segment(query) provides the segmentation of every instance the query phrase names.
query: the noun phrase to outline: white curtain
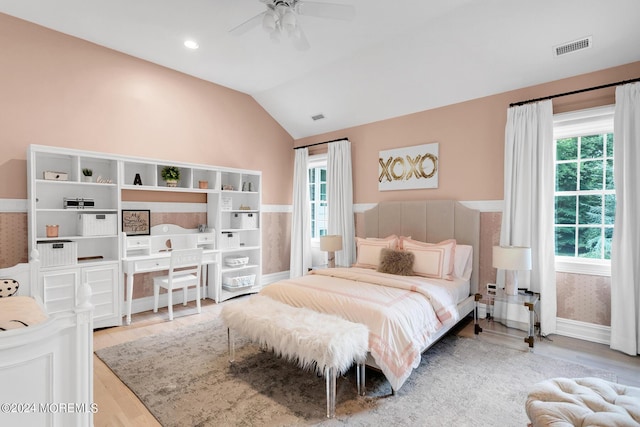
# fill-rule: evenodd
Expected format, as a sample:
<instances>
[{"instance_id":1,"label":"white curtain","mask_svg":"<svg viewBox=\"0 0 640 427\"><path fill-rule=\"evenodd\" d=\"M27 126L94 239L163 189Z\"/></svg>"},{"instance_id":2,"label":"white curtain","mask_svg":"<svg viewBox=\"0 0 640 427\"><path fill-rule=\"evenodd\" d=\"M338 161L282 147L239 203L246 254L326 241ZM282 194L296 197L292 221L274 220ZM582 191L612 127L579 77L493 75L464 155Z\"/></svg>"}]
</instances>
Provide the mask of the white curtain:
<instances>
[{"instance_id":1,"label":"white curtain","mask_svg":"<svg viewBox=\"0 0 640 427\"><path fill-rule=\"evenodd\" d=\"M532 269L529 275L519 271L519 287L525 287L532 291L540 293L540 321L542 334L547 335L556 332L556 311L557 307L556 294L554 232L554 164L553 141L553 114L551 100L537 103L508 108L505 136L504 177L504 206L501 229L500 246L520 246L531 247L532 261Z\"/></svg>"},{"instance_id":2,"label":"white curtain","mask_svg":"<svg viewBox=\"0 0 640 427\"><path fill-rule=\"evenodd\" d=\"M290 278L292 278L304 275L312 265L311 254L310 205L308 175L308 148L295 149L295 158L293 184L293 208L291 230Z\"/></svg>"},{"instance_id":3,"label":"white curtain","mask_svg":"<svg viewBox=\"0 0 640 427\"><path fill-rule=\"evenodd\" d=\"M328 233L341 235L343 240L343 250L336 252L336 265L349 266L355 262L355 231L353 209L353 195L351 149L350 141L346 140L331 142L328 147L327 170L327 192L328 214Z\"/></svg>"},{"instance_id":4,"label":"white curtain","mask_svg":"<svg viewBox=\"0 0 640 427\"><path fill-rule=\"evenodd\" d=\"M612 244L611 273L611 332L610 347L631 355L640 354L640 185L640 83L636 83L616 87L616 101L614 117L614 180L616 196L616 208L615 225Z\"/></svg>"}]
</instances>

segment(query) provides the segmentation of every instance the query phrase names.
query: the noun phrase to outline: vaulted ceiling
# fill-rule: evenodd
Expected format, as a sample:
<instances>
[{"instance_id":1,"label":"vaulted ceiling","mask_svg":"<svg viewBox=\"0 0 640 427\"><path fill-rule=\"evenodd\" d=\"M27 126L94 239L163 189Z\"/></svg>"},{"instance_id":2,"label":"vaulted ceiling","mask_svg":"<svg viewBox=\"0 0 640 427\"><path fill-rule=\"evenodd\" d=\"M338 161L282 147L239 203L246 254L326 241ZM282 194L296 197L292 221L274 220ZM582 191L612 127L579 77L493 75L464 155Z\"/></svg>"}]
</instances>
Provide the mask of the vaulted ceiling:
<instances>
[{"instance_id":1,"label":"vaulted ceiling","mask_svg":"<svg viewBox=\"0 0 640 427\"><path fill-rule=\"evenodd\" d=\"M404 0L390 1L368 0L332 0L328 2L351 5L355 8L355 18L347 21L299 15L297 21L306 35L310 48L303 51L296 50L285 35L275 44L260 24L240 36L232 34L230 30L264 11L266 7L261 0L108 0L1 0L1 12L249 94L296 139L438 107L628 63L640 60L640 0ZM553 55L555 46L591 36L591 48L560 56ZM189 38L200 44L198 50L189 50L182 45ZM315 121L310 117L323 114L325 119ZM322 0L308 3L327 3Z\"/></svg>"}]
</instances>

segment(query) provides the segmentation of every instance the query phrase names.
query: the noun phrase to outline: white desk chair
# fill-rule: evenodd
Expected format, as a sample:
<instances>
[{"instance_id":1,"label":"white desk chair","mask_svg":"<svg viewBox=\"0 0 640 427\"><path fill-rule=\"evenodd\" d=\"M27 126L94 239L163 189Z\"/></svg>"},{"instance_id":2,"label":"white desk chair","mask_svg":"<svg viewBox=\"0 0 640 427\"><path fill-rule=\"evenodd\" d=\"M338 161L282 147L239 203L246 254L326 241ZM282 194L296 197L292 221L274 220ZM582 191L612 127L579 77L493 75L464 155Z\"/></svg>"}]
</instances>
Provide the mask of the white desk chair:
<instances>
[{"instance_id":1,"label":"white desk chair","mask_svg":"<svg viewBox=\"0 0 640 427\"><path fill-rule=\"evenodd\" d=\"M171 253L169 275L154 277L154 313L158 310L159 291L160 287L167 289L169 320L173 320L173 308L172 295L174 289L183 289L183 305L187 306L187 291L189 286L196 286L196 295L197 313L201 312L200 292L201 282L200 284L203 248L192 249L174 250Z\"/></svg>"}]
</instances>

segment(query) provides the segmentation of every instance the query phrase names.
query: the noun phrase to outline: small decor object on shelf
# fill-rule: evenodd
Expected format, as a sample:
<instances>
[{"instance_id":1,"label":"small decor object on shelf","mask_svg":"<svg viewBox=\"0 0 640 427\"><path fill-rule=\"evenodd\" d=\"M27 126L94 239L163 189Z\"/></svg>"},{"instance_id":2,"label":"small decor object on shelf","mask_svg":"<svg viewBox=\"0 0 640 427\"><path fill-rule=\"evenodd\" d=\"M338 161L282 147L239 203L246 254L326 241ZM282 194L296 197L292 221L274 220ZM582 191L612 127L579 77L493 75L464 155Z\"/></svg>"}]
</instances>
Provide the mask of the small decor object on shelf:
<instances>
[{"instance_id":1,"label":"small decor object on shelf","mask_svg":"<svg viewBox=\"0 0 640 427\"><path fill-rule=\"evenodd\" d=\"M63 197L63 205L64 209L78 209L95 208L95 200L91 198L71 198Z\"/></svg>"},{"instance_id":2,"label":"small decor object on shelf","mask_svg":"<svg viewBox=\"0 0 640 427\"><path fill-rule=\"evenodd\" d=\"M98 176L96 179L97 184L98 183L111 184L113 183L113 180L110 178L103 178L102 176Z\"/></svg>"},{"instance_id":3,"label":"small decor object on shelf","mask_svg":"<svg viewBox=\"0 0 640 427\"><path fill-rule=\"evenodd\" d=\"M48 180L63 181L67 181L68 179L68 174L67 172L45 171L43 173L43 179Z\"/></svg>"},{"instance_id":4,"label":"small decor object on shelf","mask_svg":"<svg viewBox=\"0 0 640 427\"><path fill-rule=\"evenodd\" d=\"M122 231L126 233L128 236L139 235L150 235L150 210L128 210L122 209Z\"/></svg>"},{"instance_id":5,"label":"small decor object on shelf","mask_svg":"<svg viewBox=\"0 0 640 427\"><path fill-rule=\"evenodd\" d=\"M200 180L199 183L199 188L202 189L208 189L208 181L206 180Z\"/></svg>"},{"instance_id":6,"label":"small decor object on shelf","mask_svg":"<svg viewBox=\"0 0 640 427\"><path fill-rule=\"evenodd\" d=\"M231 197L221 197L221 210L224 211L228 211L232 210L232 206L233 198Z\"/></svg>"},{"instance_id":7,"label":"small decor object on shelf","mask_svg":"<svg viewBox=\"0 0 640 427\"><path fill-rule=\"evenodd\" d=\"M180 168L173 166L165 166L161 171L161 176L163 180L165 180L167 187L176 187L178 182L180 178Z\"/></svg>"},{"instance_id":8,"label":"small decor object on shelf","mask_svg":"<svg viewBox=\"0 0 640 427\"><path fill-rule=\"evenodd\" d=\"M142 181L139 173L136 173L134 179L133 185L138 185L143 186Z\"/></svg>"},{"instance_id":9,"label":"small decor object on shelf","mask_svg":"<svg viewBox=\"0 0 640 427\"><path fill-rule=\"evenodd\" d=\"M93 182L93 173L92 169L88 168L83 168L82 170L83 178L85 182Z\"/></svg>"},{"instance_id":10,"label":"small decor object on shelf","mask_svg":"<svg viewBox=\"0 0 640 427\"><path fill-rule=\"evenodd\" d=\"M51 238L57 238L59 233L59 225L46 225L46 237Z\"/></svg>"}]
</instances>

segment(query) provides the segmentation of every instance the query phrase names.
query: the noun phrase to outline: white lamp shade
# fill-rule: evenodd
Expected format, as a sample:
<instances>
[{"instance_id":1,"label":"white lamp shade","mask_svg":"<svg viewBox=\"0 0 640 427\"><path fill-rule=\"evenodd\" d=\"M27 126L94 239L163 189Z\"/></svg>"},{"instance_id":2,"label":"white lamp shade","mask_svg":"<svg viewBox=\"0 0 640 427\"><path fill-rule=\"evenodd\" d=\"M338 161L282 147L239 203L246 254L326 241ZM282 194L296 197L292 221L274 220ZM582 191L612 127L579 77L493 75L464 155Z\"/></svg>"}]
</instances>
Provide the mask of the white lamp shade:
<instances>
[{"instance_id":1,"label":"white lamp shade","mask_svg":"<svg viewBox=\"0 0 640 427\"><path fill-rule=\"evenodd\" d=\"M509 247L499 246L493 246L493 257L492 266L495 268L509 270L531 270L531 248L525 247L507 246Z\"/></svg>"},{"instance_id":2,"label":"white lamp shade","mask_svg":"<svg viewBox=\"0 0 640 427\"><path fill-rule=\"evenodd\" d=\"M330 252L334 252L342 250L342 235L326 235L320 237L320 247L321 251Z\"/></svg>"}]
</instances>

